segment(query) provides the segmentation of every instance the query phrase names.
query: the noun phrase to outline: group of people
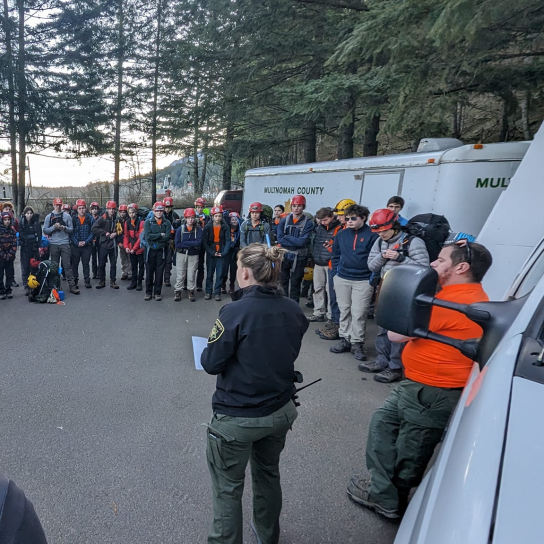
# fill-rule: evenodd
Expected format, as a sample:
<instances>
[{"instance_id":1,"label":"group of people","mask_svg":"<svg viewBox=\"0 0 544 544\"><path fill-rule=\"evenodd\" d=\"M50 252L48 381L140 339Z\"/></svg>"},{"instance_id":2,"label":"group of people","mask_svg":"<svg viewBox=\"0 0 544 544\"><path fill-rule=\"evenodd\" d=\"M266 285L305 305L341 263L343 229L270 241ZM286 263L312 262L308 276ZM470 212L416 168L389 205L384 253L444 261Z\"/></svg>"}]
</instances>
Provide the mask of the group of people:
<instances>
[{"instance_id":1,"label":"group of people","mask_svg":"<svg viewBox=\"0 0 544 544\"><path fill-rule=\"evenodd\" d=\"M480 283L493 261L487 248L466 238L444 246L437 255L430 256L424 239L407 235L406 220L399 214L405 202L399 197L391 197L386 207L371 214L367 208L349 200L341 200L334 209L321 208L314 219L304 214L304 197L294 197L288 216L276 210L277 245L269 247L254 243L239 251L237 262L238 290L233 297L233 303L222 307L202 356L203 368L218 379L212 401L213 413L207 432L207 458L213 490L213 522L207 544L243 543L242 498L247 463L251 465L253 492L253 511L251 526L259 543L278 544L282 495L278 462L288 433L297 417L295 384L303 378L293 368L310 321L329 321L318 333L321 337L340 340L330 351L336 353L352 351L364 371L383 375L383 381L402 380L372 417L366 447L366 466L369 477L359 474L351 478L346 493L356 503L392 520L404 515L411 489L419 484L471 372L473 362L451 346L380 329L376 343L378 359L367 364L364 346L366 316L375 292L386 272L396 266L430 266L436 271L440 288L436 298L467 304L489 300ZM481 337L482 329L462 314L443 308L433 307L429 328L433 332L461 340ZM313 280L314 315L305 317L299 303L303 271L310 253L315 261Z\"/></svg>"}]
</instances>

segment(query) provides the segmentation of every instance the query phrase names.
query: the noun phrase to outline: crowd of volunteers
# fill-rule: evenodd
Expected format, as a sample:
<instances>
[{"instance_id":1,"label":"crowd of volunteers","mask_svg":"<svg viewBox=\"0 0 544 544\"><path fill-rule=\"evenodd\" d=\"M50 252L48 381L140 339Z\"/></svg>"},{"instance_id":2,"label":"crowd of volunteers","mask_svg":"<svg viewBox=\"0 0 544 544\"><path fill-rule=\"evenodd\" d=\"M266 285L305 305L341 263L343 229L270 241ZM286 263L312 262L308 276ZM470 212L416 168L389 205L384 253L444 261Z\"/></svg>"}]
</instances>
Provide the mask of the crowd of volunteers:
<instances>
[{"instance_id":1,"label":"crowd of volunteers","mask_svg":"<svg viewBox=\"0 0 544 544\"><path fill-rule=\"evenodd\" d=\"M289 212L277 204L272 218L265 217L262 203L251 203L245 221L238 213L212 207L209 214L204 213L205 202L201 197L179 217L169 196L154 204L152 211L142 217L136 204L119 205L110 200L102 212L96 204L78 200L73 210L56 197L53 211L45 217L43 226L30 206L17 221L10 203L3 204L0 231L0 299L11 298L15 282L13 264L19 245L23 286L29 293L36 269L45 258L62 265L71 294L80 294L80 262L84 288L106 288L106 266L109 262L109 286L117 290L117 266L120 253L121 280L129 282L126 289L145 292L145 300L161 301L163 286L172 287L172 269L177 268L172 298L179 303L185 290L192 303L204 288L204 299L221 301L221 295L230 292L233 302L222 306L202 356L202 368L217 377L212 418L208 426L207 459L212 480L214 521L207 543L242 544L242 499L246 465L251 464L253 492L253 527L259 543L276 544L280 536L279 520L282 504L279 463L287 434L297 417L295 384L303 378L293 368L310 322L324 323L314 331L322 340L331 341L331 354L351 353L362 372L373 373L376 382L400 382L372 417L366 447L366 473L353 475L346 491L352 500L390 519L403 516L411 489L419 484L471 371L472 362L454 348L425 339L407 338L380 327L375 342L376 359L367 362L366 321L371 318L384 275L393 267L417 265L435 268L441 289L436 297L466 304L488 300L480 282L493 262L489 250L462 233L435 246L409 229L411 222L401 216L404 200L398 196L391 197L384 208L372 211L348 198L309 215L304 195L292 197ZM463 315L444 308L432 308L430 331L460 339L479 338L483 330ZM310 316L303 314L299 298L307 297L306 306L314 309Z\"/></svg>"}]
</instances>

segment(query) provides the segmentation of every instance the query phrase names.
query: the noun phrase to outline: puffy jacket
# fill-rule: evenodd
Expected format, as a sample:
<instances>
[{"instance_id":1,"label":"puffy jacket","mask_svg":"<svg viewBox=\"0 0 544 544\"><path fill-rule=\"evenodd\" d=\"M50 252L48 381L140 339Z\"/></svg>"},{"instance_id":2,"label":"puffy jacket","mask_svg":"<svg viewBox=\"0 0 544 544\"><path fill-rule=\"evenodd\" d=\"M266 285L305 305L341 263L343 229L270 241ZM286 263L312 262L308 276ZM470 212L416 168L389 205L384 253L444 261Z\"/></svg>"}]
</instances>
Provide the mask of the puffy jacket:
<instances>
[{"instance_id":1,"label":"puffy jacket","mask_svg":"<svg viewBox=\"0 0 544 544\"><path fill-rule=\"evenodd\" d=\"M332 255L332 269L333 275L337 275L341 278L349 280L360 281L370 279L371 273L367 263L370 251L378 235L372 232L366 223L361 229L355 229L347 228L339 232L334 239Z\"/></svg>"},{"instance_id":2,"label":"puffy jacket","mask_svg":"<svg viewBox=\"0 0 544 544\"><path fill-rule=\"evenodd\" d=\"M15 260L17 249L17 234L15 229L12 225L7 228L0 224L0 259L2 260L11 261Z\"/></svg>"},{"instance_id":3,"label":"puffy jacket","mask_svg":"<svg viewBox=\"0 0 544 544\"><path fill-rule=\"evenodd\" d=\"M277 289L254 285L238 291L233 295L233 302L222 307L201 359L202 366L207 373L218 376L212 403L214 412L235 417L263 417L271 414L287 404L294 393L294 363L299 354L303 337L309 326L307 319L296 301L283 296Z\"/></svg>"},{"instance_id":4,"label":"puffy jacket","mask_svg":"<svg viewBox=\"0 0 544 544\"><path fill-rule=\"evenodd\" d=\"M106 213L98 218L93 224L91 228L93 235L95 235L100 246L106 249L113 249L117 243L117 235L113 238L106 237L106 233L117 233L117 220L115 215L110 218L106 211Z\"/></svg>"},{"instance_id":5,"label":"puffy jacket","mask_svg":"<svg viewBox=\"0 0 544 544\"><path fill-rule=\"evenodd\" d=\"M338 220L335 219L326 227L320 224L316 228L314 237L312 253L315 264L326 267L331 259L332 251L332 244L337 231L336 227L340 224Z\"/></svg>"},{"instance_id":6,"label":"puffy jacket","mask_svg":"<svg viewBox=\"0 0 544 544\"><path fill-rule=\"evenodd\" d=\"M216 244L214 240L214 236L213 221L209 221L203 229L202 242L207 253L212 256L215 256L216 250ZM223 220L221 223L219 246L219 252L224 258L230 250L231 245L229 228Z\"/></svg>"},{"instance_id":7,"label":"puffy jacket","mask_svg":"<svg viewBox=\"0 0 544 544\"><path fill-rule=\"evenodd\" d=\"M144 252L144 248L140 244L140 235L144 228L145 221L141 217L136 217L134 225L130 218L125 222L124 227L123 247L132 251L133 250L136 255L140 255Z\"/></svg>"},{"instance_id":8,"label":"puffy jacket","mask_svg":"<svg viewBox=\"0 0 544 544\"><path fill-rule=\"evenodd\" d=\"M184 224L176 230L175 239L175 247L177 252L192 255L198 255L202 244L202 237L203 229L197 224L193 225L192 229L189 231L186 224Z\"/></svg>"},{"instance_id":9,"label":"puffy jacket","mask_svg":"<svg viewBox=\"0 0 544 544\"><path fill-rule=\"evenodd\" d=\"M42 228L39 220L40 218L39 214L34 213L30 222L27 221L26 216L22 215L19 224L19 244L23 247L33 247L38 248L41 242L42 234Z\"/></svg>"},{"instance_id":10,"label":"puffy jacket","mask_svg":"<svg viewBox=\"0 0 544 544\"><path fill-rule=\"evenodd\" d=\"M160 226L154 216L146 220L144 226L144 236L148 249L161 250L168 246L171 236L171 224L168 220L163 218ZM165 236L162 236L163 232Z\"/></svg>"},{"instance_id":11,"label":"puffy jacket","mask_svg":"<svg viewBox=\"0 0 544 544\"><path fill-rule=\"evenodd\" d=\"M71 236L71 241L74 245L78 246L80 242L85 242L85 246L91 244L94 236L92 232L92 227L93 221L92 216L87 212L84 217L84 221L82 225L78 215L73 219L73 223L74 227L73 232Z\"/></svg>"},{"instance_id":12,"label":"puffy jacket","mask_svg":"<svg viewBox=\"0 0 544 544\"><path fill-rule=\"evenodd\" d=\"M308 248L314 228L314 222L305 214L295 223L293 219L293 214L291 213L280 221L278 228L278 244L286 250L297 253L301 256L307 256L308 252Z\"/></svg>"},{"instance_id":13,"label":"puffy jacket","mask_svg":"<svg viewBox=\"0 0 544 544\"><path fill-rule=\"evenodd\" d=\"M429 256L424 241L416 237L409 237L405 232L400 232L387 241L384 241L378 238L373 245L368 258L368 267L372 272L379 273L383 277L387 271L396 266L403 264L416 264L429 266ZM389 249L399 251L399 257L396 261L383 257L383 252Z\"/></svg>"},{"instance_id":14,"label":"puffy jacket","mask_svg":"<svg viewBox=\"0 0 544 544\"><path fill-rule=\"evenodd\" d=\"M269 235L271 246L274 242L270 226L267 222L260 221L256 227L253 227L251 219L249 218L243 222L241 226L240 245L242 248L254 243L266 244L266 234Z\"/></svg>"}]
</instances>

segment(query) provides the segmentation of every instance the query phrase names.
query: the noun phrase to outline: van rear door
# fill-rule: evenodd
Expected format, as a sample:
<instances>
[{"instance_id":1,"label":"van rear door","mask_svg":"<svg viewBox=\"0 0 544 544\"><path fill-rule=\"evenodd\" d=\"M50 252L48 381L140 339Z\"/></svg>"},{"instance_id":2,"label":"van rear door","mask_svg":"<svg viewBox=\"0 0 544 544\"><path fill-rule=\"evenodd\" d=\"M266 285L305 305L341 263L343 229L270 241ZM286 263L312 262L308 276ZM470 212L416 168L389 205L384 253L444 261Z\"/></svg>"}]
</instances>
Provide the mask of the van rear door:
<instances>
[{"instance_id":1,"label":"van rear door","mask_svg":"<svg viewBox=\"0 0 544 544\"><path fill-rule=\"evenodd\" d=\"M371 213L377 209L385 208L388 200L391 196L401 196L403 176L404 176L404 169L400 170L392 170L376 172L364 172L360 201L361 205L368 207Z\"/></svg>"}]
</instances>

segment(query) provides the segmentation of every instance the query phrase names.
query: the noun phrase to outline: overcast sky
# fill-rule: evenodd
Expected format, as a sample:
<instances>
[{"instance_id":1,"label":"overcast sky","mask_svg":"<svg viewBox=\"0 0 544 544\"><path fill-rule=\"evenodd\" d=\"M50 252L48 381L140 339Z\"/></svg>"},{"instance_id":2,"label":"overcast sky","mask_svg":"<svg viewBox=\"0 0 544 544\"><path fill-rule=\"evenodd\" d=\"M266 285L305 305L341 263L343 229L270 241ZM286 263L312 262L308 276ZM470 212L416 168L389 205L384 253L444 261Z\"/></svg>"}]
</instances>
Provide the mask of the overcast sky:
<instances>
[{"instance_id":1,"label":"overcast sky","mask_svg":"<svg viewBox=\"0 0 544 544\"><path fill-rule=\"evenodd\" d=\"M51 187L74 186L84 186L88 183L100 181L113 181L114 171L114 163L112 157L88 158L79 160L62 158L62 155L48 152L48 156L42 155L29 155L31 180L33 186L47 186ZM10 159L9 155L4 155L0 160L0 184L11 184ZM163 169L179 157L175 156L162 156L157 159L157 169ZM140 174L150 173L151 169L151 159L143 155L140 159ZM134 169L129 168L126 162L121 162L121 179L133 176Z\"/></svg>"}]
</instances>

